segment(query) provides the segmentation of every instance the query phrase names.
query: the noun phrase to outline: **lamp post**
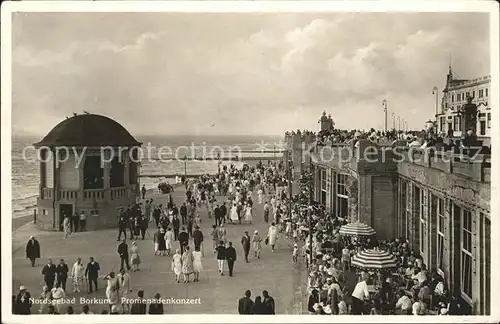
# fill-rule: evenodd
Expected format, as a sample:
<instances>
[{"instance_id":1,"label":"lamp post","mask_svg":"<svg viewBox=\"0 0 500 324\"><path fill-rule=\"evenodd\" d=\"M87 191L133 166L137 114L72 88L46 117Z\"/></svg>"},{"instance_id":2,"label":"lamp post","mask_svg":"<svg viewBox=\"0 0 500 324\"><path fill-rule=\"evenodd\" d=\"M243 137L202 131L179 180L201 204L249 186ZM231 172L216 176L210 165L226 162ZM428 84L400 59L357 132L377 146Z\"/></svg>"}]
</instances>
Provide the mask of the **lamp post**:
<instances>
[{"instance_id":1,"label":"lamp post","mask_svg":"<svg viewBox=\"0 0 500 324\"><path fill-rule=\"evenodd\" d=\"M398 118L398 134L401 129L401 120L400 116L396 117Z\"/></svg>"},{"instance_id":2,"label":"lamp post","mask_svg":"<svg viewBox=\"0 0 500 324\"><path fill-rule=\"evenodd\" d=\"M187 155L185 155L184 160L184 177L187 178Z\"/></svg>"},{"instance_id":3,"label":"lamp post","mask_svg":"<svg viewBox=\"0 0 500 324\"><path fill-rule=\"evenodd\" d=\"M391 113L393 121L393 129L395 130L396 129L395 122L395 113Z\"/></svg>"},{"instance_id":4,"label":"lamp post","mask_svg":"<svg viewBox=\"0 0 500 324\"><path fill-rule=\"evenodd\" d=\"M387 131L387 114L388 110L387 105L387 101L385 98L382 103L382 104L384 107L384 127L386 133Z\"/></svg>"},{"instance_id":5,"label":"lamp post","mask_svg":"<svg viewBox=\"0 0 500 324\"><path fill-rule=\"evenodd\" d=\"M435 116L437 122L438 110L438 90L437 86L434 86L433 89L432 94L435 95Z\"/></svg>"}]
</instances>

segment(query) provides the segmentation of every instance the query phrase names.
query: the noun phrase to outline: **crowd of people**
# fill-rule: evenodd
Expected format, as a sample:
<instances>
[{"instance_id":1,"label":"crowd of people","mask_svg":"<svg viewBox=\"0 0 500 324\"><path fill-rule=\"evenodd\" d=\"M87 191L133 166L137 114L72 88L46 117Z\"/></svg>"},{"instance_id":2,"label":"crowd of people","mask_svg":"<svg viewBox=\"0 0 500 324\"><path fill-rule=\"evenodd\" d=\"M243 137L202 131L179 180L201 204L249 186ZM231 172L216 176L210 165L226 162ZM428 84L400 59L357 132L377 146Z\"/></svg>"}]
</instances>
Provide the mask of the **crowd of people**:
<instances>
[{"instance_id":1,"label":"crowd of people","mask_svg":"<svg viewBox=\"0 0 500 324\"><path fill-rule=\"evenodd\" d=\"M86 265L79 257L71 268L61 259L60 264L54 265L50 259L41 271L45 284L39 297L41 307L36 312L43 314L53 314L74 313L75 309L57 301L69 297L71 288L75 294L81 292L87 287L87 293L91 294L98 291L98 287L105 283L105 294L110 306L103 311L111 314L124 313L134 314L132 305L122 304L122 297L128 298L131 292L132 272L140 271L142 260L137 240L153 240L153 254L158 257L171 257L171 269L177 283L199 282L203 266L204 251L203 246L205 238L201 230L201 210L207 211L208 218L202 221L214 222L209 234L220 275L228 274L233 276L235 262L237 257L233 242L229 241L225 224L234 224L251 223L253 211L252 193L256 193L259 205L264 203L264 197L277 191L282 191L283 180L280 175L284 168L282 163L276 165L259 163L254 168L244 164L242 168L237 168L233 165L225 166L215 175L204 175L197 179L182 179L186 192L182 205L178 208L171 195L169 195L165 204L159 204L152 198L147 199L143 190L144 201L129 206L121 212L118 218L118 246L116 251L120 260L120 268L118 273L112 271L102 276L99 263L91 257ZM255 258L260 258L264 239L256 229L251 236L246 230L241 240L245 262L249 262L249 257L251 250ZM23 285L18 295L13 297L13 314L30 314L33 304L29 294ZM26 246L26 255L34 267L40 256L40 243L32 236ZM277 237L277 227L272 223L265 241L274 250ZM271 201L272 211L275 221L279 222L280 210L273 195ZM88 305L83 305L82 314L90 313ZM149 234L148 229L152 225L156 228L153 235ZM151 307L148 313L155 314L161 311ZM71 278L71 287L66 287L67 278ZM172 186L167 186L171 194L174 190ZM132 243L129 247L127 235ZM165 192L162 186L160 193ZM191 239L194 247L190 247Z\"/></svg>"},{"instance_id":2,"label":"crowd of people","mask_svg":"<svg viewBox=\"0 0 500 324\"><path fill-rule=\"evenodd\" d=\"M244 296L238 300L238 313L241 315L275 315L275 303L274 298L270 296L267 290L262 291L262 296L256 296L254 300L252 300L251 295L252 295L250 290L246 290Z\"/></svg>"},{"instance_id":3,"label":"crowd of people","mask_svg":"<svg viewBox=\"0 0 500 324\"><path fill-rule=\"evenodd\" d=\"M305 184L302 192L292 198L292 217L286 220L286 234L303 247L298 251L297 244L294 253L302 256L307 266L309 275L307 284L309 293L308 310L310 314L331 315L392 314L435 315L463 315L459 297L450 295L442 270L437 269L428 269L419 254L413 251L405 238L396 238L390 241L378 241L375 236L362 237L344 236L340 234L341 227L347 224L347 220L326 212L325 207L309 200ZM368 269L352 267L351 260L356 254L367 249L372 249L389 251L394 257L397 267L388 269Z\"/></svg>"}]
</instances>

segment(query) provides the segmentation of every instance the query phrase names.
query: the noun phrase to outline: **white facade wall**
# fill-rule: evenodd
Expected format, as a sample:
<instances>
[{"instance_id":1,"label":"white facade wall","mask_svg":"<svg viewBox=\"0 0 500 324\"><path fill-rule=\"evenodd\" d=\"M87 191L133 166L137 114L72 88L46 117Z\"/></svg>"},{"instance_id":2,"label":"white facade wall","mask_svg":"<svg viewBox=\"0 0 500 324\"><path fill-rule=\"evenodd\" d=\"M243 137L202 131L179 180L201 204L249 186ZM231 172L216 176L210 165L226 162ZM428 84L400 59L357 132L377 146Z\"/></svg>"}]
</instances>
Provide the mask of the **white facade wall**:
<instances>
[{"instance_id":1,"label":"white facade wall","mask_svg":"<svg viewBox=\"0 0 500 324\"><path fill-rule=\"evenodd\" d=\"M491 91L490 87L491 83L491 76L487 76L479 78L464 81L448 89L448 93L443 94L441 112L437 117L437 125L439 131L447 132L450 127L454 130L454 136L458 137L462 135L462 131L460 121L457 112L463 105L467 103L467 96L475 97L472 102L478 105L478 109L479 113L476 127L477 131L476 135L480 138L489 138L491 135L491 108L489 98Z\"/></svg>"}]
</instances>

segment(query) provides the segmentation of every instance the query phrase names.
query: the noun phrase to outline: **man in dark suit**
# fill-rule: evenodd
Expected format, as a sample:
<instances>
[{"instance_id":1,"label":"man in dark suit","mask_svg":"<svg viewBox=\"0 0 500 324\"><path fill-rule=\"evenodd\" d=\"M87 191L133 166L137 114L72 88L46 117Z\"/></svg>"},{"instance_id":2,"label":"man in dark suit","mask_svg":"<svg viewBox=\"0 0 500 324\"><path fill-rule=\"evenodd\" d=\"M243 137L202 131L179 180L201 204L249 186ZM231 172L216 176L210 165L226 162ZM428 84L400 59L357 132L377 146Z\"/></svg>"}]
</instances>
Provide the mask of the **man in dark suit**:
<instances>
[{"instance_id":1,"label":"man in dark suit","mask_svg":"<svg viewBox=\"0 0 500 324\"><path fill-rule=\"evenodd\" d=\"M273 298L269 295L267 290L265 290L262 292L263 298L262 302L264 311L266 315L275 315L275 302Z\"/></svg>"},{"instance_id":2,"label":"man in dark suit","mask_svg":"<svg viewBox=\"0 0 500 324\"><path fill-rule=\"evenodd\" d=\"M100 268L99 264L95 261L93 257L89 257L90 262L87 265L85 272L85 276L86 276L88 280L89 290L88 292L91 293L93 292L93 285L92 287L93 283L97 292L98 290L97 279Z\"/></svg>"},{"instance_id":3,"label":"man in dark suit","mask_svg":"<svg viewBox=\"0 0 500 324\"><path fill-rule=\"evenodd\" d=\"M193 233L193 239L195 247L195 251L197 250L201 251L201 244L203 243L204 237L198 225L197 227L196 225L195 230Z\"/></svg>"},{"instance_id":4,"label":"man in dark suit","mask_svg":"<svg viewBox=\"0 0 500 324\"><path fill-rule=\"evenodd\" d=\"M218 204L216 202L214 209L214 221L216 226L218 226L222 223L219 222L221 221L220 216L220 208Z\"/></svg>"},{"instance_id":5,"label":"man in dark suit","mask_svg":"<svg viewBox=\"0 0 500 324\"><path fill-rule=\"evenodd\" d=\"M172 212L174 216L178 217L179 215L179 209L174 202L172 209Z\"/></svg>"},{"instance_id":6,"label":"man in dark suit","mask_svg":"<svg viewBox=\"0 0 500 324\"><path fill-rule=\"evenodd\" d=\"M57 282L64 291L66 291L66 284L68 276L69 269L67 264L65 263L64 259L61 259L60 262L56 268L57 280Z\"/></svg>"},{"instance_id":7,"label":"man in dark suit","mask_svg":"<svg viewBox=\"0 0 500 324\"><path fill-rule=\"evenodd\" d=\"M181 251L181 255L183 254L186 246L188 245L189 241L189 236L187 232L186 232L184 228L183 227L181 231L178 235L178 238L180 246Z\"/></svg>"},{"instance_id":8,"label":"man in dark suit","mask_svg":"<svg viewBox=\"0 0 500 324\"><path fill-rule=\"evenodd\" d=\"M145 215L142 215L140 218L140 227L141 237L143 241L145 239L145 235L148 228L149 224L148 220Z\"/></svg>"},{"instance_id":9,"label":"man in dark suit","mask_svg":"<svg viewBox=\"0 0 500 324\"><path fill-rule=\"evenodd\" d=\"M184 202L181 207L180 210L181 220L182 218L182 224L185 225L187 220L187 213L188 215L186 203Z\"/></svg>"},{"instance_id":10,"label":"man in dark suit","mask_svg":"<svg viewBox=\"0 0 500 324\"><path fill-rule=\"evenodd\" d=\"M127 225L127 220L125 214L126 213L122 211L118 221L118 225L119 231L117 241L120 241L122 233L123 233L125 237L126 239L126 232L125 232Z\"/></svg>"},{"instance_id":11,"label":"man in dark suit","mask_svg":"<svg viewBox=\"0 0 500 324\"><path fill-rule=\"evenodd\" d=\"M251 297L251 291L246 289L244 297L243 297L239 299L238 307L238 311L240 315L245 315L252 314L252 308L254 304L254 303L250 297Z\"/></svg>"},{"instance_id":12,"label":"man in dark suit","mask_svg":"<svg viewBox=\"0 0 500 324\"><path fill-rule=\"evenodd\" d=\"M121 266L120 267L120 271L124 269L124 265L126 264L127 268L127 270L130 270L129 259L128 246L126 243L126 239L124 239L118 246L117 251L120 257Z\"/></svg>"},{"instance_id":13,"label":"man in dark suit","mask_svg":"<svg viewBox=\"0 0 500 324\"><path fill-rule=\"evenodd\" d=\"M235 262L237 258L236 251L232 245L232 242L228 242L229 246L226 249L226 255L228 266L229 272L229 276L233 276L234 261Z\"/></svg>"},{"instance_id":14,"label":"man in dark suit","mask_svg":"<svg viewBox=\"0 0 500 324\"><path fill-rule=\"evenodd\" d=\"M26 257L31 260L32 267L35 267L35 262L37 258L40 258L40 247L39 242L33 237L35 236L31 236L26 246Z\"/></svg>"},{"instance_id":15,"label":"man in dark suit","mask_svg":"<svg viewBox=\"0 0 500 324\"><path fill-rule=\"evenodd\" d=\"M245 258L245 262L248 263L248 257L250 249L250 243L251 239L248 233L248 231L245 231L245 235L242 237L241 242L243 249Z\"/></svg>"},{"instance_id":16,"label":"man in dark suit","mask_svg":"<svg viewBox=\"0 0 500 324\"><path fill-rule=\"evenodd\" d=\"M223 202L222 206L220 208L220 214L223 222L226 223L226 222L227 208L225 204L225 202Z\"/></svg>"},{"instance_id":17,"label":"man in dark suit","mask_svg":"<svg viewBox=\"0 0 500 324\"><path fill-rule=\"evenodd\" d=\"M54 287L54 283L56 275L56 266L53 264L51 259L49 259L47 264L43 267L42 272L41 272L44 277L44 279L45 283L49 290L50 290Z\"/></svg>"},{"instance_id":18,"label":"man in dark suit","mask_svg":"<svg viewBox=\"0 0 500 324\"><path fill-rule=\"evenodd\" d=\"M146 314L146 300L144 300L144 292L143 290L139 290L137 294L139 300L141 300L141 302L137 303L134 302L131 307L130 314Z\"/></svg>"},{"instance_id":19,"label":"man in dark suit","mask_svg":"<svg viewBox=\"0 0 500 324\"><path fill-rule=\"evenodd\" d=\"M174 239L177 240L178 240L180 225L180 220L176 217L174 215L173 221L172 219L172 223L174 234Z\"/></svg>"}]
</instances>

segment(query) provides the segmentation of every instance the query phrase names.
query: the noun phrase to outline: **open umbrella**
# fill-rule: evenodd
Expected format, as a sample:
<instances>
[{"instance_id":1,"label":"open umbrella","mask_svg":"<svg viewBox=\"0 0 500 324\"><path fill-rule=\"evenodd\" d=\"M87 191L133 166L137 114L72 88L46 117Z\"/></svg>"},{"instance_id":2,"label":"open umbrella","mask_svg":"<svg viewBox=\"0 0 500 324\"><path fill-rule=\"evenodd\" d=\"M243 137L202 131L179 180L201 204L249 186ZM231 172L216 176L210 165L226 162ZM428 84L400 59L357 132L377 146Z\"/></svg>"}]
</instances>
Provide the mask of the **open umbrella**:
<instances>
[{"instance_id":1,"label":"open umbrella","mask_svg":"<svg viewBox=\"0 0 500 324\"><path fill-rule=\"evenodd\" d=\"M341 235L348 236L372 236L376 234L375 230L371 227L370 226L363 223L355 222L357 223L350 223L346 225L342 226L339 232Z\"/></svg>"},{"instance_id":2,"label":"open umbrella","mask_svg":"<svg viewBox=\"0 0 500 324\"><path fill-rule=\"evenodd\" d=\"M356 267L366 269L372 269L379 270L395 268L397 267L397 263L396 259L390 252L382 250L374 249L368 249L370 250L365 250L358 253L353 257L351 264Z\"/></svg>"}]
</instances>

